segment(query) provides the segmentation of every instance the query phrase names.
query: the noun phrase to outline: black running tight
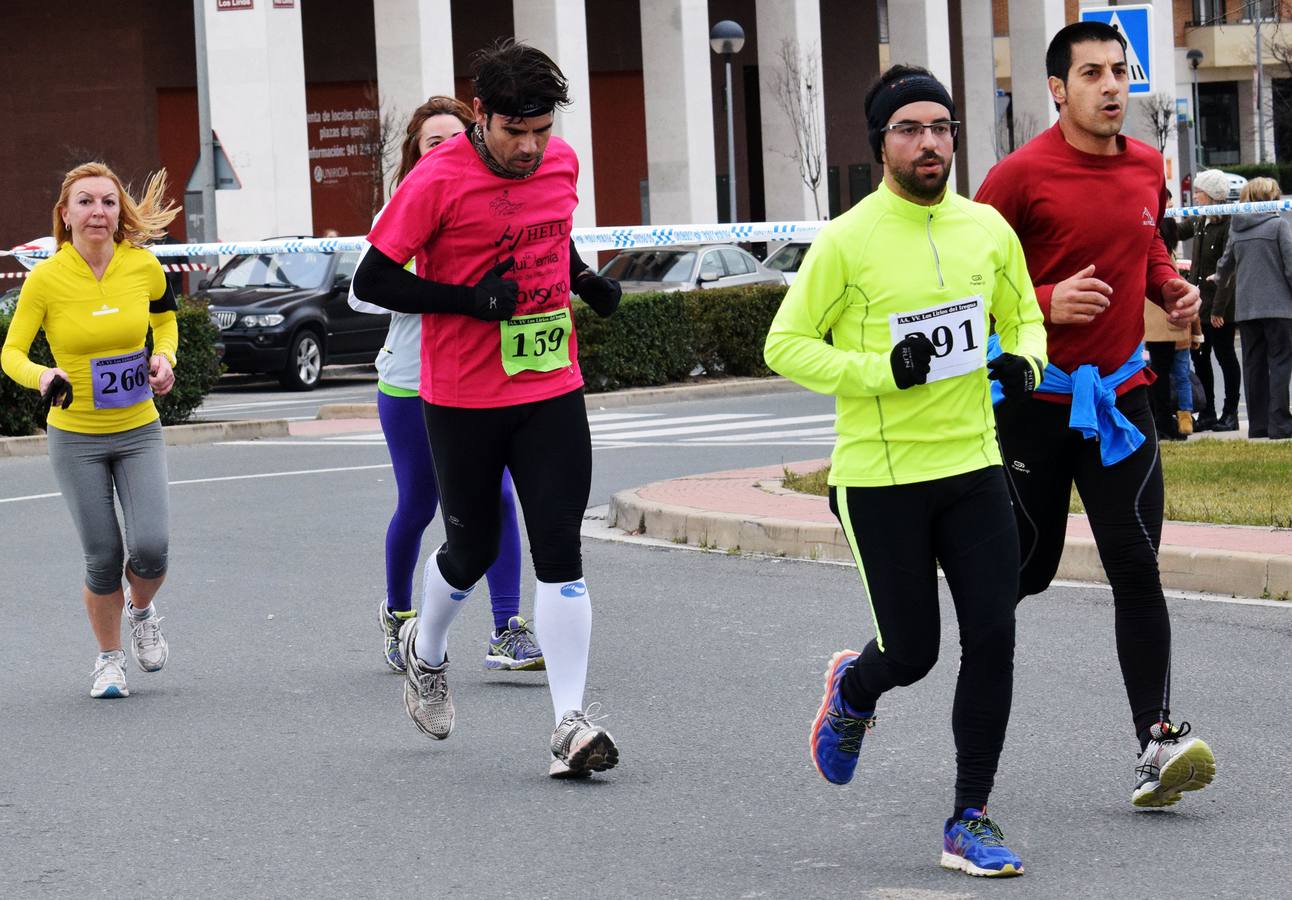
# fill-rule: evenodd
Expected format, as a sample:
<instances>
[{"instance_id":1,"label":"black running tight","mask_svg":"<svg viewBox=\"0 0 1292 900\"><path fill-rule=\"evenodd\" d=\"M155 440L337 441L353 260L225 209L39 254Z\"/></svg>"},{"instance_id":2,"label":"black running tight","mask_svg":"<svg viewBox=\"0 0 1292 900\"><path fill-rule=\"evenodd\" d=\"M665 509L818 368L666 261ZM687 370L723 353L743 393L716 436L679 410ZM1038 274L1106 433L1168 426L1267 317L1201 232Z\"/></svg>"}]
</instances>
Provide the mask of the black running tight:
<instances>
[{"instance_id":1,"label":"black running tight","mask_svg":"<svg viewBox=\"0 0 1292 900\"><path fill-rule=\"evenodd\" d=\"M506 407L473 409L424 404L424 414L433 456L447 541L439 556L440 571L448 583L461 590L476 584L498 555L500 530L498 488L504 468L509 468L523 514L537 579L549 583L575 581L582 577L580 531L590 491L592 458L590 436L582 390L577 390L551 399Z\"/></svg>"},{"instance_id":2,"label":"black running tight","mask_svg":"<svg viewBox=\"0 0 1292 900\"><path fill-rule=\"evenodd\" d=\"M830 505L848 537L869 597L876 634L844 676L841 694L858 712L869 711L880 695L895 687L911 685L924 677L938 659L940 636L937 565L944 571L958 618L961 654L952 718L957 760L955 807L984 808L990 794L1007 727L1012 698L1018 544L1007 488L999 466L950 477L894 487L830 488Z\"/></svg>"}]
</instances>

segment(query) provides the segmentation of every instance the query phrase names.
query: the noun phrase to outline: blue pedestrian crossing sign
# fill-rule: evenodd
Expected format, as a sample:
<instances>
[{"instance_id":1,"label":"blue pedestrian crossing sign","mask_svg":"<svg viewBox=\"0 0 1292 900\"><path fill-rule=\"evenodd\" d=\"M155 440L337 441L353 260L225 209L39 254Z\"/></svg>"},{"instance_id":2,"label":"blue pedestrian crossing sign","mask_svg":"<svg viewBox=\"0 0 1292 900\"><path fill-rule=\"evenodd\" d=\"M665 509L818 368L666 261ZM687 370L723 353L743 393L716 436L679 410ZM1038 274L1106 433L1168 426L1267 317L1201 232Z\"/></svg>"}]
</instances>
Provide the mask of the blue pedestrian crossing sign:
<instances>
[{"instance_id":1,"label":"blue pedestrian crossing sign","mask_svg":"<svg viewBox=\"0 0 1292 900\"><path fill-rule=\"evenodd\" d=\"M1085 21L1099 21L1110 25L1119 31L1127 41L1126 55L1128 70L1130 95L1151 93L1153 54L1152 9L1151 5L1119 5L1121 6L1084 8L1080 10L1080 20Z\"/></svg>"}]
</instances>

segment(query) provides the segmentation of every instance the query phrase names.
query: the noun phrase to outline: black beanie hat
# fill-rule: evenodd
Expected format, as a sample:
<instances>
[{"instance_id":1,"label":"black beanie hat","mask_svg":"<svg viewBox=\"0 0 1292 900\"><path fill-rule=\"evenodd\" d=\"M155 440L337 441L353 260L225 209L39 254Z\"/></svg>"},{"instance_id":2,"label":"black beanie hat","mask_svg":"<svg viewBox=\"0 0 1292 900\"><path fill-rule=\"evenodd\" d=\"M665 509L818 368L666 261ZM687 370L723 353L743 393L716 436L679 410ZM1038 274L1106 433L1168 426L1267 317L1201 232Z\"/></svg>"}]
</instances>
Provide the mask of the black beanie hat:
<instances>
[{"instance_id":1,"label":"black beanie hat","mask_svg":"<svg viewBox=\"0 0 1292 900\"><path fill-rule=\"evenodd\" d=\"M931 74L913 73L895 79L879 87L866 110L869 138L876 162L882 162L883 130L895 112L902 107L912 102L931 101L947 107L951 119L956 119L956 107L946 88ZM958 149L958 136L953 147Z\"/></svg>"}]
</instances>

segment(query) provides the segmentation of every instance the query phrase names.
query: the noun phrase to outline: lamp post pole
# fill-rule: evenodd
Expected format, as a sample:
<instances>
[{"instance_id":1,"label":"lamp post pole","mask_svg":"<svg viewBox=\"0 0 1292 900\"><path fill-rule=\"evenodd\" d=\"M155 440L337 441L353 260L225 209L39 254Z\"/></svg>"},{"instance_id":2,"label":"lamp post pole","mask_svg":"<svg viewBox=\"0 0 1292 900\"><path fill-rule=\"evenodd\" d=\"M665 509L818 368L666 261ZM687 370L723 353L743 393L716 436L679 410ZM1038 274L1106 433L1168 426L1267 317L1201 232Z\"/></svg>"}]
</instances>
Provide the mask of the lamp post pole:
<instances>
[{"instance_id":1,"label":"lamp post pole","mask_svg":"<svg viewBox=\"0 0 1292 900\"><path fill-rule=\"evenodd\" d=\"M745 41L744 32L740 25L730 20L724 20L715 24L711 30L710 37L711 50L723 57L725 65L725 93L728 157L728 182L729 222L737 221L736 206L735 150L734 143L734 119L732 77L732 56L741 50Z\"/></svg>"},{"instance_id":2,"label":"lamp post pole","mask_svg":"<svg viewBox=\"0 0 1292 900\"><path fill-rule=\"evenodd\" d=\"M1193 117L1194 118L1192 133L1194 148L1194 161L1195 173L1204 166L1202 155L1201 126L1197 72L1199 66L1204 56L1203 51L1193 48L1188 51L1186 55L1192 71Z\"/></svg>"}]
</instances>

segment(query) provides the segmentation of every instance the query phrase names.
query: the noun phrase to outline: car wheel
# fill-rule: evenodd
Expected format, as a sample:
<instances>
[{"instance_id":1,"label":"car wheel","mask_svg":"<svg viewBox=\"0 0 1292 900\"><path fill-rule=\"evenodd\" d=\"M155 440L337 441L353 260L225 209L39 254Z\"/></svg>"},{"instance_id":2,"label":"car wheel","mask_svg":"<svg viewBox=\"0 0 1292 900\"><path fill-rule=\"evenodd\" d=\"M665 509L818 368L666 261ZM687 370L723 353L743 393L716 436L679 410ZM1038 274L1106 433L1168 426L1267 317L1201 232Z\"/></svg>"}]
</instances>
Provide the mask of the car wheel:
<instances>
[{"instance_id":1,"label":"car wheel","mask_svg":"<svg viewBox=\"0 0 1292 900\"><path fill-rule=\"evenodd\" d=\"M320 380L323 363L323 351L317 333L307 329L303 329L294 336L289 348L287 365L280 375L280 381L287 389L305 391L312 390Z\"/></svg>"}]
</instances>

